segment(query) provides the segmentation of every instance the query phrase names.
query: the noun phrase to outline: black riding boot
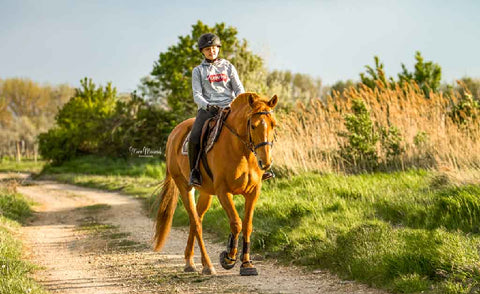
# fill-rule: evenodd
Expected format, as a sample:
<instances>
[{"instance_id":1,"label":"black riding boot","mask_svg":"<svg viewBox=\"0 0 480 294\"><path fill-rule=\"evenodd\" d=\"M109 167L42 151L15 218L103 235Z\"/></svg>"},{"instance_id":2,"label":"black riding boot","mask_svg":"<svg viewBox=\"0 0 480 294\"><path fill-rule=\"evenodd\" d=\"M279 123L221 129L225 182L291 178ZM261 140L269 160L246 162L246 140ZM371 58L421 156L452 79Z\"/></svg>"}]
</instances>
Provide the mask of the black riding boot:
<instances>
[{"instance_id":1,"label":"black riding boot","mask_svg":"<svg viewBox=\"0 0 480 294\"><path fill-rule=\"evenodd\" d=\"M190 173L189 185L197 186L201 186L202 182L202 180L200 172L198 168L198 164L199 160L198 160L200 148L200 146L201 145L190 142L188 144L188 154L190 165L191 172Z\"/></svg>"}]
</instances>

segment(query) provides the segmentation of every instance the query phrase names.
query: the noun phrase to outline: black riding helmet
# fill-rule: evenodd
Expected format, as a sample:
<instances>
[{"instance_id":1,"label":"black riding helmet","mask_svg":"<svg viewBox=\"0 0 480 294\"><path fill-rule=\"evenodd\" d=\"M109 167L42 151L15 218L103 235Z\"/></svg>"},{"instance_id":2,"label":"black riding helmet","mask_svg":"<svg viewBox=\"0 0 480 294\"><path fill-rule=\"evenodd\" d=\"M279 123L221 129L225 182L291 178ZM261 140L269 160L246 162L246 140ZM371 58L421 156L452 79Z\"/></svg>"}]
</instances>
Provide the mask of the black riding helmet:
<instances>
[{"instance_id":1,"label":"black riding helmet","mask_svg":"<svg viewBox=\"0 0 480 294\"><path fill-rule=\"evenodd\" d=\"M221 43L220 38L216 35L211 33L208 33L201 35L199 39L198 40L198 48L200 52L201 52L203 48L209 47L212 46L216 46L221 47Z\"/></svg>"}]
</instances>

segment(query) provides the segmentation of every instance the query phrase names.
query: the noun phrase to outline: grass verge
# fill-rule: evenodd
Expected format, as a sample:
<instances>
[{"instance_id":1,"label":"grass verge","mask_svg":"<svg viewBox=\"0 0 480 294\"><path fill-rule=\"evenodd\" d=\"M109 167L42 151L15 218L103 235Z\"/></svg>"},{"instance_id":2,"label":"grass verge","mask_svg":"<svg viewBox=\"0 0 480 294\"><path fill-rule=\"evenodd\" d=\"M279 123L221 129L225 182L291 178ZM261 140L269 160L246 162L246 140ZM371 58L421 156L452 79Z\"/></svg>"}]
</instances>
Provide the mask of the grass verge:
<instances>
[{"instance_id":1,"label":"grass verge","mask_svg":"<svg viewBox=\"0 0 480 294\"><path fill-rule=\"evenodd\" d=\"M7 158L1 158L0 161L0 172L22 172L39 173L43 168L46 163L45 161L41 160L34 161L34 160L29 159L25 159L20 162L15 162L17 161Z\"/></svg>"},{"instance_id":2,"label":"grass verge","mask_svg":"<svg viewBox=\"0 0 480 294\"><path fill-rule=\"evenodd\" d=\"M37 293L41 294L46 293L29 275L35 270L35 266L22 260L22 244L16 237L15 233L18 229L23 221L31 215L28 201L21 195L15 192L15 184L10 181L5 182L0 182L0 293L10 294L23 293Z\"/></svg>"}]
</instances>

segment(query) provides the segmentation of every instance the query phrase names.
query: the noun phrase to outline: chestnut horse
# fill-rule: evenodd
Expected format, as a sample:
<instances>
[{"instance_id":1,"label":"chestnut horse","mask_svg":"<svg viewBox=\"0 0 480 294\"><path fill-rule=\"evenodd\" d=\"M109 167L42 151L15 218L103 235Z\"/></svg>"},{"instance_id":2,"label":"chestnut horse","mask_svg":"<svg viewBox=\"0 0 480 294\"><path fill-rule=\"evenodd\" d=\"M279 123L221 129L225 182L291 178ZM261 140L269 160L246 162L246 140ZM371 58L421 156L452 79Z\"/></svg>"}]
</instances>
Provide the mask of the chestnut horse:
<instances>
[{"instance_id":1,"label":"chestnut horse","mask_svg":"<svg viewBox=\"0 0 480 294\"><path fill-rule=\"evenodd\" d=\"M166 149L166 174L160 195L160 202L156 219L156 230L154 238L156 251L161 250L165 243L172 224L173 215L176 208L179 192L190 220L190 229L185 252L186 272L195 271L194 257L194 241L196 237L201 253L201 259L203 267L202 274L216 274L215 270L207 253L202 235L202 220L205 213L210 207L213 194L217 196L229 219L231 232L226 250L220 256L220 263L224 268L231 269L236 264L239 233L243 232L243 245L241 258L242 264L240 270L240 275L257 275L257 271L250 259L250 237L252 230L252 221L254 208L261 191L263 173L272 165L271 152L273 145L275 121L273 110L279 100L276 95L269 99L254 93L242 93L231 103L231 112L227 118L218 140L207 155L207 161L213 175L213 179L209 177L202 164L200 169L202 174L203 182L201 187L195 187L199 192L198 202L195 207L195 200L193 187L188 185L190 168L187 156L182 154L182 145L194 122L194 118L184 121L174 128L168 139ZM241 195L245 197L245 214L242 222L236 210L233 199L233 195Z\"/></svg>"}]
</instances>

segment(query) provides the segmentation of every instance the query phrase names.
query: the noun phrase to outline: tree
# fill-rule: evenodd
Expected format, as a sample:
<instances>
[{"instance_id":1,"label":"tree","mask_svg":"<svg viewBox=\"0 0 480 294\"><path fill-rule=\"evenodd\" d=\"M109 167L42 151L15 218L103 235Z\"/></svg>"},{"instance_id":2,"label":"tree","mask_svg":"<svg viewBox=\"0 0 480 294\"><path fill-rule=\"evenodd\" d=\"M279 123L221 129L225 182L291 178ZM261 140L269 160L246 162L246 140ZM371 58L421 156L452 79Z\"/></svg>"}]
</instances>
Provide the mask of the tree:
<instances>
[{"instance_id":1,"label":"tree","mask_svg":"<svg viewBox=\"0 0 480 294\"><path fill-rule=\"evenodd\" d=\"M167 102L168 107L178 116L179 121L191 116L195 114L196 106L193 101L191 82L191 76L194 67L201 63L203 57L197 48L197 40L202 34L210 32L217 34L221 38L222 46L219 56L227 59L234 64L243 83L247 91L259 91L263 87L266 76L262 58L248 51L248 45L246 40L238 41L237 34L237 30L233 27L228 27L223 23L216 24L212 28L206 25L199 20L192 28L191 34L184 36L179 36L178 43L169 47L167 51L159 54L159 59L155 62L149 78L142 79L143 92L148 93L152 96L160 97Z\"/></svg>"},{"instance_id":2,"label":"tree","mask_svg":"<svg viewBox=\"0 0 480 294\"><path fill-rule=\"evenodd\" d=\"M334 91L339 92L337 93L341 94L347 89L351 87L356 87L356 83L353 80L349 79L345 81L340 80L334 83L331 87L329 93L330 96L334 96Z\"/></svg>"},{"instance_id":3,"label":"tree","mask_svg":"<svg viewBox=\"0 0 480 294\"><path fill-rule=\"evenodd\" d=\"M464 97L468 95L469 92L475 100L480 101L480 79L474 79L470 77L464 77L459 80L459 86L456 87L457 91Z\"/></svg>"},{"instance_id":4,"label":"tree","mask_svg":"<svg viewBox=\"0 0 480 294\"><path fill-rule=\"evenodd\" d=\"M85 78L81 83L81 88L75 90L75 94L62 108L56 116L56 126L45 133L39 134L39 150L42 156L46 159L51 159L57 164L81 154L91 154L100 153L102 148L102 144L110 134L107 121L115 114L116 104L116 89L109 83L105 88L96 86L92 81Z\"/></svg>"},{"instance_id":5,"label":"tree","mask_svg":"<svg viewBox=\"0 0 480 294\"><path fill-rule=\"evenodd\" d=\"M31 155L36 153L36 136L40 133L45 131L53 125L54 119L59 107L66 103L74 90L67 85L52 86L48 85L41 85L27 78L8 78L10 79L0 80L0 156L13 156L17 142L21 142L23 155Z\"/></svg>"},{"instance_id":6,"label":"tree","mask_svg":"<svg viewBox=\"0 0 480 294\"><path fill-rule=\"evenodd\" d=\"M282 104L292 104L298 100L308 101L308 100L320 97L322 83L320 78L314 78L307 74L295 73L288 71L273 70L267 74L266 81L266 91L277 94L278 96L282 97Z\"/></svg>"},{"instance_id":7,"label":"tree","mask_svg":"<svg viewBox=\"0 0 480 294\"><path fill-rule=\"evenodd\" d=\"M360 73L361 82L370 88L373 89L377 87L377 82L379 82L385 87L388 85L386 76L385 74L384 65L380 60L378 56L374 56L375 68L370 67L372 66L367 65L365 66L366 70L366 73ZM393 82L392 78L390 78L390 81Z\"/></svg>"},{"instance_id":8,"label":"tree","mask_svg":"<svg viewBox=\"0 0 480 294\"><path fill-rule=\"evenodd\" d=\"M401 83L405 82L410 83L411 81L415 81L428 97L430 91L437 92L440 86L441 76L441 67L437 64L431 61L425 62L419 50L415 55L416 63L414 67L416 71L412 72L409 72L406 67L403 63L401 64L402 68L402 73L398 74L399 82Z\"/></svg>"}]
</instances>

